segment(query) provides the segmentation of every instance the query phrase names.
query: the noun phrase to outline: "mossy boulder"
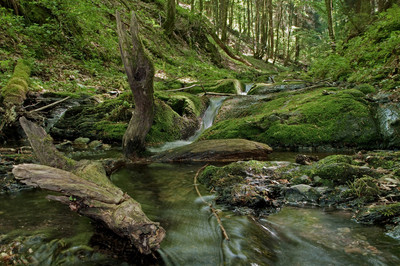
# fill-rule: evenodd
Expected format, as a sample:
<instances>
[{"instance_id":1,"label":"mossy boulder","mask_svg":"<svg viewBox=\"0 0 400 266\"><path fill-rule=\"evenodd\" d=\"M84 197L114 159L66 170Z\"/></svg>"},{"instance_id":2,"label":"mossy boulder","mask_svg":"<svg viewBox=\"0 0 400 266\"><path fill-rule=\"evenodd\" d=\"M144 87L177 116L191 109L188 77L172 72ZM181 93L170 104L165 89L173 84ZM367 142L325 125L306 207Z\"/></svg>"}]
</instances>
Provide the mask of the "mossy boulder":
<instances>
[{"instance_id":1,"label":"mossy boulder","mask_svg":"<svg viewBox=\"0 0 400 266\"><path fill-rule=\"evenodd\" d=\"M274 93L301 89L306 87L306 83L296 82L292 82L288 83L257 83L253 85L253 86L248 93L248 95L262 95Z\"/></svg>"},{"instance_id":2,"label":"mossy boulder","mask_svg":"<svg viewBox=\"0 0 400 266\"><path fill-rule=\"evenodd\" d=\"M242 139L226 139L222 140L211 140L199 141L188 145L163 152L152 157L152 159L156 161L167 162L214 161L228 162L241 160L262 159L266 159L268 155L272 150L268 145Z\"/></svg>"},{"instance_id":3,"label":"mossy boulder","mask_svg":"<svg viewBox=\"0 0 400 266\"><path fill-rule=\"evenodd\" d=\"M201 93L205 91L208 92L220 93L235 94L239 94L243 91L244 87L244 83L236 79L221 79L223 80L212 81L201 84L203 86L196 86L188 90L188 92L193 93Z\"/></svg>"},{"instance_id":4,"label":"mossy boulder","mask_svg":"<svg viewBox=\"0 0 400 266\"><path fill-rule=\"evenodd\" d=\"M222 167L207 166L199 176L199 182L211 189L217 192L217 201L223 203L235 206L248 207L256 209L266 207L272 207L273 211L275 211L275 207L273 207L272 199L279 195L280 185L276 186L274 185L266 189L266 185L270 183L269 178L276 180L278 179L278 175L273 175L274 171L272 170L283 166L273 162L263 162L251 160L246 162L241 161L232 163ZM275 184L279 184L275 180Z\"/></svg>"},{"instance_id":5,"label":"mossy boulder","mask_svg":"<svg viewBox=\"0 0 400 266\"><path fill-rule=\"evenodd\" d=\"M339 90L335 88L322 88L311 91L303 91L299 93L281 92L273 98L254 97L243 101L238 101L233 98L227 99L224 103L216 119L217 123L203 133L201 139L243 138L260 142L279 148L286 148L311 147L315 149L329 145L338 148L350 147L367 148L381 147L381 139L379 129L376 124L374 109L370 103L365 100L362 92L356 93L351 90ZM333 92L327 94L326 91Z\"/></svg>"}]
</instances>

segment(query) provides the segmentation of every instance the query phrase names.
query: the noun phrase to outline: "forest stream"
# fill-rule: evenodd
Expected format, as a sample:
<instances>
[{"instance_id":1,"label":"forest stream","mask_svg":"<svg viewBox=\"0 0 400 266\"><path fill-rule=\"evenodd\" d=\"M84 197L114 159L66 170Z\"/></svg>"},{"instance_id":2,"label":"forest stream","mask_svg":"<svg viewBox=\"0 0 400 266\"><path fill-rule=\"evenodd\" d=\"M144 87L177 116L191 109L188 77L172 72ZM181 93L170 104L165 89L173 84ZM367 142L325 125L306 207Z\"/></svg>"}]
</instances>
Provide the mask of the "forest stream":
<instances>
[{"instance_id":1,"label":"forest stream","mask_svg":"<svg viewBox=\"0 0 400 266\"><path fill-rule=\"evenodd\" d=\"M383 228L358 224L350 220L351 213L313 208L286 207L278 213L257 221L249 216L241 216L219 205L222 222L230 237L230 241L224 240L217 222L207 206L200 200L194 188L193 178L200 165L192 164L166 164L155 163L145 166L132 165L118 171L111 176L113 183L122 188L140 202L145 213L152 219L160 222L167 231L167 236L159 249L160 259L153 263L171 265L400 265L400 242L384 234ZM49 244L39 244L36 250L34 244L40 240L40 236L35 237L23 243L28 253L41 265L47 265L73 261L74 251L79 251L90 242L94 234L94 229L89 220L72 212L68 208L44 199L48 192L40 190L31 190L13 194L0 196L0 232L3 238L14 236L46 235L44 242ZM89 264L104 265L108 263L123 264L118 258L103 258L98 254L84 255L81 250L79 254L86 257L81 259ZM211 201L214 197L200 184L200 190L206 201ZM53 246L57 238L63 238L63 245Z\"/></svg>"},{"instance_id":2,"label":"forest stream","mask_svg":"<svg viewBox=\"0 0 400 266\"><path fill-rule=\"evenodd\" d=\"M400 265L400 242L386 235L382 227L361 225L351 220L351 212L317 208L284 207L280 212L261 219L239 214L225 206L217 206L223 224L229 236L229 241L224 239L217 221L195 190L194 177L201 164L173 164L153 163L148 165L129 165L117 171L110 177L113 183L140 202L144 211L152 220L160 222L167 232L156 259L142 261L143 265L153 264L158 265ZM16 193L0 195L0 241L7 243L14 252L25 253L38 265L69 264L83 261L89 265L123 265L125 260L114 254L107 256L98 252L99 244L96 240L98 233L88 218L80 216L60 204L44 199L48 192L41 190L29 190ZM200 133L210 126L224 98L211 98L211 104L204 114L201 129L189 140L170 143L151 151L155 152L190 143L196 139ZM270 157L271 161L293 161L295 154L288 152L275 152ZM201 194L207 202L212 203L214 198L203 185L198 184ZM108 157L115 156L115 150L102 156ZM85 159L100 159L94 155ZM2 256L9 255L2 252Z\"/></svg>"}]
</instances>

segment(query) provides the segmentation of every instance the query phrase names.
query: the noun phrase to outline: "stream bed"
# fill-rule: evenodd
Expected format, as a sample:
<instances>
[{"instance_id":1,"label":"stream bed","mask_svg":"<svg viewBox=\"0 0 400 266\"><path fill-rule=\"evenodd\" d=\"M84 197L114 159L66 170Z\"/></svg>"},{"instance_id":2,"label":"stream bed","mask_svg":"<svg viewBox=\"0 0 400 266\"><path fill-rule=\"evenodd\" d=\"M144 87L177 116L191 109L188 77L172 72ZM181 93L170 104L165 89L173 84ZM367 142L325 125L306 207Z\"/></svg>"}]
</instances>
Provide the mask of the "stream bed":
<instances>
[{"instance_id":1,"label":"stream bed","mask_svg":"<svg viewBox=\"0 0 400 266\"><path fill-rule=\"evenodd\" d=\"M224 240L217 222L207 206L199 198L194 188L193 178L200 164L168 164L154 163L149 165L131 165L119 170L110 177L113 182L142 204L143 209L150 219L160 222L167 231L167 235L161 246L158 260L153 264L162 265L400 265L400 241L385 235L383 228L358 224L352 221L350 212L326 210L318 208L308 208L286 207L278 213L261 219L238 215L222 206L218 206L223 224L231 240ZM95 230L89 219L72 212L66 206L44 199L48 192L40 190L31 190L17 193L0 195L0 247L6 244L9 237L45 235L43 243L29 250L35 261L32 265L69 265L78 261L88 265L123 265L124 262L115 257L103 255L91 250L89 246ZM64 239L57 247L45 252L39 247L55 243L55 239ZM213 197L203 186L199 185L200 190L206 201L212 201Z\"/></svg>"}]
</instances>

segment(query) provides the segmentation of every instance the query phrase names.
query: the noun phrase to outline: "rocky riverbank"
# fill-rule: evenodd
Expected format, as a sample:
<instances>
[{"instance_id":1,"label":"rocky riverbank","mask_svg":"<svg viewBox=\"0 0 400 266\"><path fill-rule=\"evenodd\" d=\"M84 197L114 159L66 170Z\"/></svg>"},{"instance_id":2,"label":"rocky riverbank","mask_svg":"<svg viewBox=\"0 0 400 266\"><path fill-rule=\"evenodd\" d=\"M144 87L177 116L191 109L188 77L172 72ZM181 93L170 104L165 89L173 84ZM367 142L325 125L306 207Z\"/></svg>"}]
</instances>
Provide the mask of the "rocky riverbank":
<instances>
[{"instance_id":1,"label":"rocky riverbank","mask_svg":"<svg viewBox=\"0 0 400 266\"><path fill-rule=\"evenodd\" d=\"M386 151L360 153L352 156L344 155L332 155L318 161L310 160L317 158L297 157L299 163L281 162L263 162L259 161L237 162L222 167L208 166L199 177L199 181L217 193L217 202L230 206L241 213L251 213L261 215L266 215L277 212L285 205L295 205L299 206L310 205L322 207L329 207L352 210L356 221L366 224L378 224L386 226L390 235L400 239L400 152Z\"/></svg>"}]
</instances>

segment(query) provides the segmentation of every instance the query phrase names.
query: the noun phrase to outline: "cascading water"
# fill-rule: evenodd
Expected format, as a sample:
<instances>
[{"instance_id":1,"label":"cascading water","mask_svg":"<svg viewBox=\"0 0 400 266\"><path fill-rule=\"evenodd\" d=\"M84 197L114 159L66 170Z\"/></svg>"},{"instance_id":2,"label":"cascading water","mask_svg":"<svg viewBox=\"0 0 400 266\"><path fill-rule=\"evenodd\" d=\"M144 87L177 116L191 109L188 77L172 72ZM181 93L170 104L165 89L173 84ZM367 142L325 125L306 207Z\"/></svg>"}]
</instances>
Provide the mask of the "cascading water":
<instances>
[{"instance_id":1,"label":"cascading water","mask_svg":"<svg viewBox=\"0 0 400 266\"><path fill-rule=\"evenodd\" d=\"M193 142L198 139L201 134L207 129L212 126L214 120L222 104L226 97L214 97L210 99L210 103L203 116L202 121L200 128L196 131L194 135L190 137L186 140L179 140L171 142L166 143L161 146L157 147L148 148L148 150L155 153L178 147L187 145Z\"/></svg>"},{"instance_id":2,"label":"cascading water","mask_svg":"<svg viewBox=\"0 0 400 266\"><path fill-rule=\"evenodd\" d=\"M245 84L245 91L241 92L240 95L247 95L247 94L253 86L255 84L252 83L248 83L250 84Z\"/></svg>"}]
</instances>

